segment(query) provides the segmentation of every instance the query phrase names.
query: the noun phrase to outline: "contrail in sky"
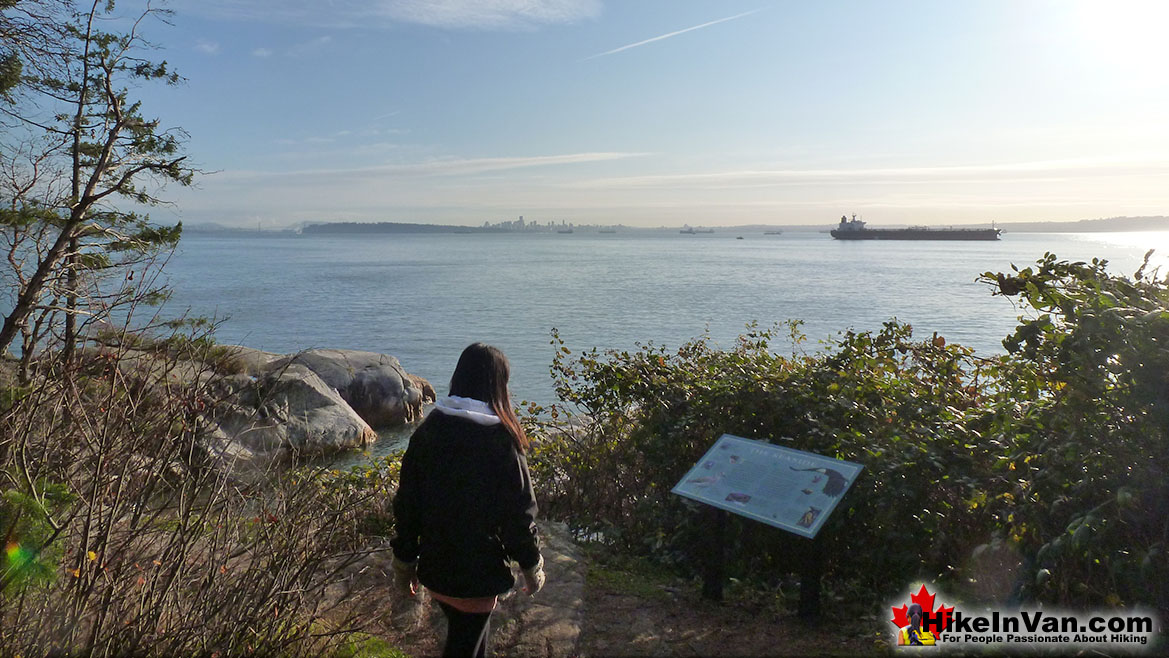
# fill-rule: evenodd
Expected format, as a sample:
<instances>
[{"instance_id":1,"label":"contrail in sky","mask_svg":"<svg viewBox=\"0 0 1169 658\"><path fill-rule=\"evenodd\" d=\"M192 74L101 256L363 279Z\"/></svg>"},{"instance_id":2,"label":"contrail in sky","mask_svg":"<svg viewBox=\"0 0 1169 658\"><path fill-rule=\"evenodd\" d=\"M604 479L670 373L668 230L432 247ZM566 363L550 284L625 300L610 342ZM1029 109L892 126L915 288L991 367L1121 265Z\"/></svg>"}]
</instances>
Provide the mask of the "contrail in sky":
<instances>
[{"instance_id":1,"label":"contrail in sky","mask_svg":"<svg viewBox=\"0 0 1169 658\"><path fill-rule=\"evenodd\" d=\"M760 9L750 11L672 32L596 54L584 58L579 61L585 61L631 49L645 45L654 42L666 39L688 32L744 17L758 12Z\"/></svg>"},{"instance_id":2,"label":"contrail in sky","mask_svg":"<svg viewBox=\"0 0 1169 658\"><path fill-rule=\"evenodd\" d=\"M373 118L368 121L371 123L400 114L400 110L394 110Z\"/></svg>"}]
</instances>

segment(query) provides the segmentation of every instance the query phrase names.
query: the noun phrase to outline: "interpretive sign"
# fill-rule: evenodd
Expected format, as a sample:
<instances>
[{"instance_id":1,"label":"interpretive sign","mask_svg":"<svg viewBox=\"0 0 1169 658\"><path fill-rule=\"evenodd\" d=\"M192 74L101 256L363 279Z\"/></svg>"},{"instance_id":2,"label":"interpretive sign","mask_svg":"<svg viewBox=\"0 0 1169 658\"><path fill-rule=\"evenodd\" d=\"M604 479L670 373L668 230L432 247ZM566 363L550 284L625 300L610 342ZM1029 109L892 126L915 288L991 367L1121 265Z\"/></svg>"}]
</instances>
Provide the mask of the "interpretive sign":
<instances>
[{"instance_id":1,"label":"interpretive sign","mask_svg":"<svg viewBox=\"0 0 1169 658\"><path fill-rule=\"evenodd\" d=\"M671 491L676 494L813 539L836 505L864 467L859 464L731 435L725 433Z\"/></svg>"}]
</instances>

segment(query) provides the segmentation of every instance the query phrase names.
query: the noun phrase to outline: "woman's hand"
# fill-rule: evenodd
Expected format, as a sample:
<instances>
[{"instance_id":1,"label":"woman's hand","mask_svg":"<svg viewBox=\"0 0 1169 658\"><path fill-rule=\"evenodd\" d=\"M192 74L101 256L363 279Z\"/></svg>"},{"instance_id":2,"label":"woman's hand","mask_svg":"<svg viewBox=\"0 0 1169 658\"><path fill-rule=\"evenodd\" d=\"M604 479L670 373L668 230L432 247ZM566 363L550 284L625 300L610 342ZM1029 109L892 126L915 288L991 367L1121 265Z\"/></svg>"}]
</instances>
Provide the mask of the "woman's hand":
<instances>
[{"instance_id":1,"label":"woman's hand","mask_svg":"<svg viewBox=\"0 0 1169 658\"><path fill-rule=\"evenodd\" d=\"M536 565L529 569L523 569L522 574L524 579L523 592L530 596L534 596L545 585L546 577L543 568L544 563L542 555Z\"/></svg>"},{"instance_id":2,"label":"woman's hand","mask_svg":"<svg viewBox=\"0 0 1169 658\"><path fill-rule=\"evenodd\" d=\"M417 563L413 562L407 563L400 560L394 555L391 562L394 573L394 583L397 589L404 595L412 597L415 596L420 585L417 576Z\"/></svg>"}]
</instances>

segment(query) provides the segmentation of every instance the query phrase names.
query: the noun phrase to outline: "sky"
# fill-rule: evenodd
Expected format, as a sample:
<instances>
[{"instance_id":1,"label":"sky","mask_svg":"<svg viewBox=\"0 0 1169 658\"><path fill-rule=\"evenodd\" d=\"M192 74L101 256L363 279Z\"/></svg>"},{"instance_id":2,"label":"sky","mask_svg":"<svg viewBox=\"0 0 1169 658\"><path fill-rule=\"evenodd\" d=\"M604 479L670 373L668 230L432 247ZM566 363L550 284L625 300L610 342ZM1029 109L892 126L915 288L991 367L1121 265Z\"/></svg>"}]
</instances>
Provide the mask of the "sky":
<instances>
[{"instance_id":1,"label":"sky","mask_svg":"<svg viewBox=\"0 0 1169 658\"><path fill-rule=\"evenodd\" d=\"M1169 214L1169 4L1160 0L981 0L973 2L922 0L172 0L172 24L150 23L145 32L187 82L179 86L138 88L146 114L188 131L190 161L206 172L192 188L165 191L176 205L152 211L155 219L272 228L316 221L387 221L476 225L524 216L527 221L635 225L827 224L855 212L874 225L1067 220Z\"/></svg>"}]
</instances>

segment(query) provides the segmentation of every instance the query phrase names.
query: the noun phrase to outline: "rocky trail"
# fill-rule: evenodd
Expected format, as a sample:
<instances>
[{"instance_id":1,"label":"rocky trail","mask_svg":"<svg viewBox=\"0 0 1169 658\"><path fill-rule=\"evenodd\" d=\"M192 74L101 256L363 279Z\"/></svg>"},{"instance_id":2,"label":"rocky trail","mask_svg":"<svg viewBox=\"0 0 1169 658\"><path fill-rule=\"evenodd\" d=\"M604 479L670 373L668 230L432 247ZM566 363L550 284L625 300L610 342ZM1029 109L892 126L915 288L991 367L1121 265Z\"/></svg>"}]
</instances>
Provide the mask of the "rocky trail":
<instances>
[{"instance_id":1,"label":"rocky trail","mask_svg":"<svg viewBox=\"0 0 1169 658\"><path fill-rule=\"evenodd\" d=\"M875 619L866 619L859 623L810 626L793 615L778 614L739 604L703 601L695 587L645 586L626 587L610 578L589 578L587 561L581 548L572 541L562 524L543 523L546 587L534 598L515 591L502 602L492 618L494 655L524 658L631 656L746 656L869 655L889 653ZM409 600L397 594L390 585L389 555L370 557L353 585L362 587L363 617L369 622L366 630L415 657L440 655L446 625L440 610L424 595Z\"/></svg>"}]
</instances>

